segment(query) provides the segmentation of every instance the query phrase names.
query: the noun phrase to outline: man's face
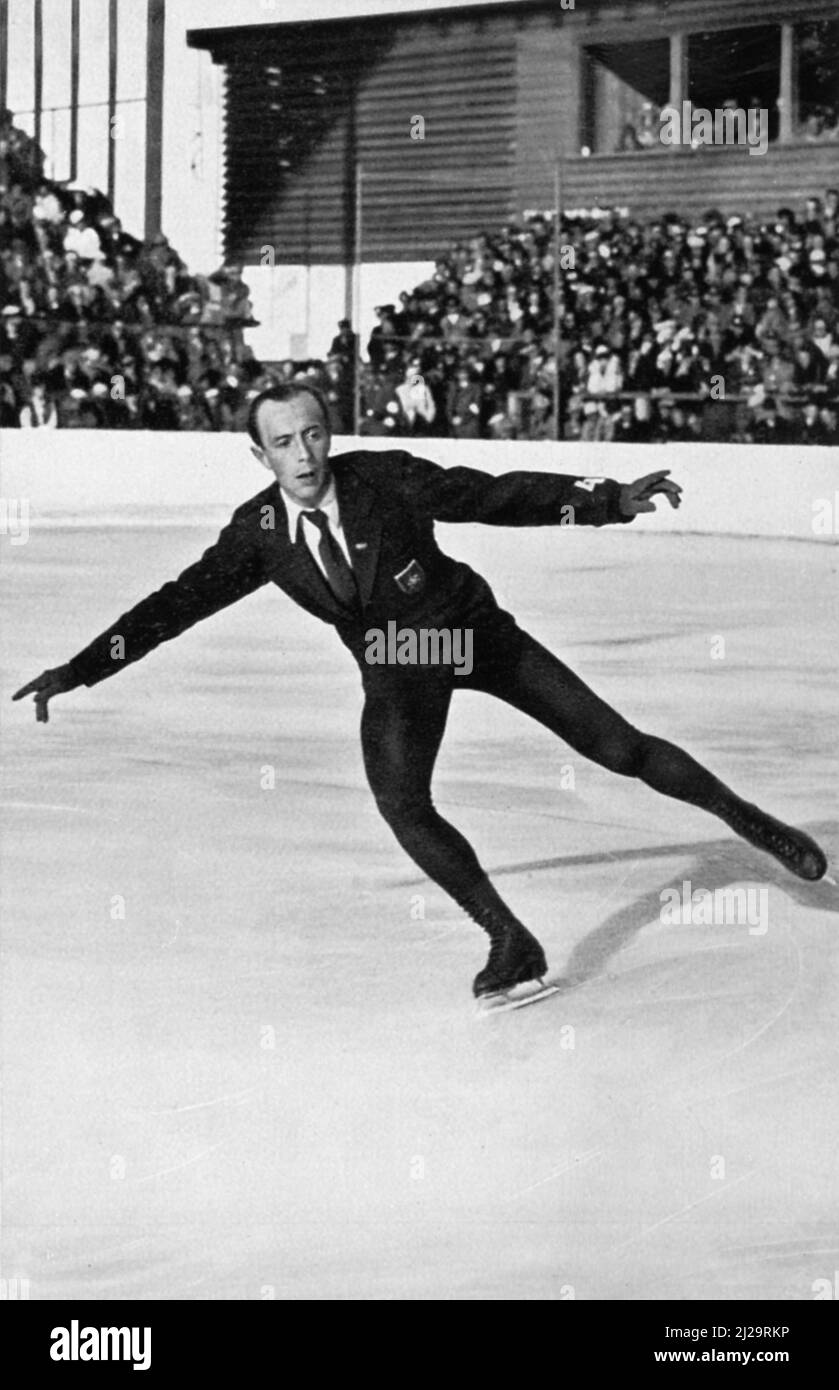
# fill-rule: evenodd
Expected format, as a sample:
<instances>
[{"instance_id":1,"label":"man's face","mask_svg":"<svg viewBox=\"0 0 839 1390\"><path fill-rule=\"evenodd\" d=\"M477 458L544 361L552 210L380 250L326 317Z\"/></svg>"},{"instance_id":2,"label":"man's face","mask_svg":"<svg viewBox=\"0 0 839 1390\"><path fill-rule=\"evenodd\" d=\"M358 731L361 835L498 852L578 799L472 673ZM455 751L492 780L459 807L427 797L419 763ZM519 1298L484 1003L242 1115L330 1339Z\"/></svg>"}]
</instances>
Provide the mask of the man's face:
<instances>
[{"instance_id":1,"label":"man's face","mask_svg":"<svg viewBox=\"0 0 839 1390\"><path fill-rule=\"evenodd\" d=\"M286 402L266 401L260 407L257 421L262 447L252 446L252 451L262 464L272 472L283 490L301 507L316 508L328 489L331 477L328 461L331 437L317 401L307 393L302 392Z\"/></svg>"}]
</instances>

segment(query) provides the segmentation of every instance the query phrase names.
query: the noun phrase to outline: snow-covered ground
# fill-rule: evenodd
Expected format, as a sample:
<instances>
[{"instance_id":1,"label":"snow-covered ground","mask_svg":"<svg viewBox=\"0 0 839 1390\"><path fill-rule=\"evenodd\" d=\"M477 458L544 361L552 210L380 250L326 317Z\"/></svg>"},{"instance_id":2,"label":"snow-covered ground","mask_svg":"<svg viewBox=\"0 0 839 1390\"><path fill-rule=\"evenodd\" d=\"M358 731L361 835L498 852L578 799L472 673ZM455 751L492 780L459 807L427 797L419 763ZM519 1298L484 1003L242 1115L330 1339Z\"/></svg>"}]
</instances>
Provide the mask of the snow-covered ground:
<instances>
[{"instance_id":1,"label":"snow-covered ground","mask_svg":"<svg viewBox=\"0 0 839 1390\"><path fill-rule=\"evenodd\" d=\"M97 687L56 699L47 728L7 695L39 670L67 659L117 614L200 553L213 532L179 525L33 530L27 545L4 545L3 1164L2 1276L28 1279L32 1299L695 1299L808 1299L839 1267L838 1100L839 888L798 882L705 815L600 770L504 705L468 691L456 696L434 786L441 810L468 834L501 891L543 940L564 992L534 1009L478 1019L469 986L485 955L485 937L403 856L364 786L357 732L361 701L357 670L332 633L268 588ZM837 861L837 548L830 544L607 531L504 531L441 527L444 546L477 565L519 620L635 722L681 743L744 794L819 836ZM766 892L766 927L663 923L662 894L688 879L694 892L738 885Z\"/></svg>"}]
</instances>

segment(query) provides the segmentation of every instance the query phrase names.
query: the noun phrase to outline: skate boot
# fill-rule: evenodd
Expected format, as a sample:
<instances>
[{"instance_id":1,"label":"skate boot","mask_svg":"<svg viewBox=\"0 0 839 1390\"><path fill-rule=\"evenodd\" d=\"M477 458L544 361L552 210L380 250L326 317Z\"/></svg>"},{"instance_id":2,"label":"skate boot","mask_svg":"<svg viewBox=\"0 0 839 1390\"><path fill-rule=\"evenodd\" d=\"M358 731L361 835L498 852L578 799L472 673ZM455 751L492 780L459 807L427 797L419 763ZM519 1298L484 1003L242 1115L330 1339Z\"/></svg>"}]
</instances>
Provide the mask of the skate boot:
<instances>
[{"instance_id":1,"label":"skate boot","mask_svg":"<svg viewBox=\"0 0 839 1390\"><path fill-rule=\"evenodd\" d=\"M499 896L487 879L460 904L487 933L490 938L490 950L487 963L475 978L472 991L476 997L504 992L519 984L542 977L547 972L547 962L541 944L518 920Z\"/></svg>"},{"instance_id":2,"label":"skate boot","mask_svg":"<svg viewBox=\"0 0 839 1390\"><path fill-rule=\"evenodd\" d=\"M740 836L755 847L772 855L788 870L802 879L815 881L823 878L828 866L825 854L814 840L802 831L784 824L753 805L731 796L714 808L716 814Z\"/></svg>"},{"instance_id":3,"label":"skate boot","mask_svg":"<svg viewBox=\"0 0 839 1390\"><path fill-rule=\"evenodd\" d=\"M541 980L547 970L547 964L543 949L536 938L522 925L518 923L514 926L502 927L495 932L488 930L491 938L490 952L487 963L474 979L473 992L476 997L505 992L516 985L535 979Z\"/></svg>"}]
</instances>

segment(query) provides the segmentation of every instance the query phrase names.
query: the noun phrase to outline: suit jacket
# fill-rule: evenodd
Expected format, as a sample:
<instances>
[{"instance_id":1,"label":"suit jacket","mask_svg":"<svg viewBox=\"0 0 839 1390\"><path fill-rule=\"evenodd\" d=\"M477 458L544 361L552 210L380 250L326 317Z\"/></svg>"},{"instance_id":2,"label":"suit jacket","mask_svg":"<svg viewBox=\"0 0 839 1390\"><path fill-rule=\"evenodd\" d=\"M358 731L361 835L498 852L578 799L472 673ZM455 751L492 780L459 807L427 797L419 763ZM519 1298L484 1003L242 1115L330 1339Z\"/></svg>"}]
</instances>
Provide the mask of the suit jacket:
<instances>
[{"instance_id":1,"label":"suit jacket","mask_svg":"<svg viewBox=\"0 0 839 1390\"><path fill-rule=\"evenodd\" d=\"M271 582L313 615L334 626L364 671L365 632L396 621L401 628L475 627L489 631L514 621L500 610L487 583L468 566L442 553L434 536L434 521L529 527L573 523L596 526L628 520L619 513L619 485L611 480L516 471L497 477L466 467L444 468L401 451L355 451L331 459L343 528L359 590L359 606L347 608L335 597L304 541L291 543L281 489L276 481L238 508L213 545L177 577L131 608L68 663L77 681L91 687L197 623Z\"/></svg>"}]
</instances>

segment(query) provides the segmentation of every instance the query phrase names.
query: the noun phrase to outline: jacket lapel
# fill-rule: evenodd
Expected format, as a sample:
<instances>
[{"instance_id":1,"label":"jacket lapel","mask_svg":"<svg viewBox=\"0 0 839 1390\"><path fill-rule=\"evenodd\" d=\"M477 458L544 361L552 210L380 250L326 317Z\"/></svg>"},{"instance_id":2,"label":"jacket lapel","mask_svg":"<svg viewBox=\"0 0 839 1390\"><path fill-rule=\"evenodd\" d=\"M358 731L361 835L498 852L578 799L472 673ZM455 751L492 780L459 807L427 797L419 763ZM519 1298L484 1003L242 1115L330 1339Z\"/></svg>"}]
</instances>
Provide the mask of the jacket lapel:
<instances>
[{"instance_id":1,"label":"jacket lapel","mask_svg":"<svg viewBox=\"0 0 839 1390\"><path fill-rule=\"evenodd\" d=\"M274 502L276 521L271 540L276 548L275 559L278 581L283 589L308 607L314 605L318 608L327 610L331 616L347 617L347 611L338 601L305 543L292 543L289 535L288 516L279 485L277 485Z\"/></svg>"},{"instance_id":2,"label":"jacket lapel","mask_svg":"<svg viewBox=\"0 0 839 1390\"><path fill-rule=\"evenodd\" d=\"M373 589L381 542L382 524L374 491L363 483L352 469L345 469L339 465L333 470L341 522L362 602L369 602Z\"/></svg>"}]
</instances>

